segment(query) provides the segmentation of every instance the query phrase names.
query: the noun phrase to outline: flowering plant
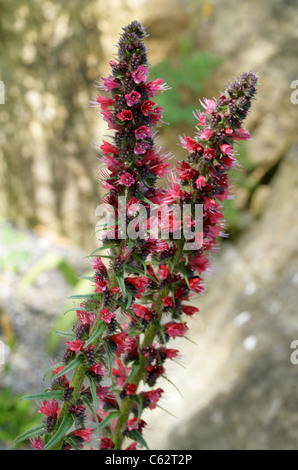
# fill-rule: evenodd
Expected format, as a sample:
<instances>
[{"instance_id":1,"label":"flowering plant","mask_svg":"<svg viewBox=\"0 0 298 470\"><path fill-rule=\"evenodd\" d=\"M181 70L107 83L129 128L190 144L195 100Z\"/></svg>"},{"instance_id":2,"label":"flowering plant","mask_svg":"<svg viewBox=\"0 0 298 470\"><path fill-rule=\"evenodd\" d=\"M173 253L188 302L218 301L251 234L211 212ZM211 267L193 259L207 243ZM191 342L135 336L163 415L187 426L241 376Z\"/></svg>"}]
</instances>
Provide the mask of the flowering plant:
<instances>
[{"instance_id":1,"label":"flowering plant","mask_svg":"<svg viewBox=\"0 0 298 470\"><path fill-rule=\"evenodd\" d=\"M76 307L77 323L71 332L66 332L66 348L61 361L51 366L46 373L51 375L51 385L43 392L25 398L40 400L39 412L43 417L41 423L20 436L16 442L29 438L34 449L56 450L81 449L89 442L101 449L134 449L147 446L143 434L146 423L143 419L143 409L155 409L164 390L158 385L159 376L166 377L166 364L177 357L179 351L169 346L170 340L185 336L189 328L187 319L198 313L199 309L190 303L196 294L203 294L205 289L202 275L210 268L209 253L215 250L218 236L224 236L223 202L230 196L229 170L237 165L234 147L236 141L249 139L250 135L242 126L256 91L257 76L252 72L245 73L229 85L217 100L206 99L202 104L204 111L193 113L198 123L193 136L180 136L180 143L187 152L187 158L171 168L171 155L155 145L158 126L162 123L162 109L153 100L154 95L168 90L162 79L148 80L149 68L144 40L147 34L141 24L135 21L125 27L119 41L117 61L110 61L111 75L98 84L101 92L91 103L101 108L101 115L113 132L112 143L105 140L98 146L105 165L99 176L103 187L108 190L100 205L107 210L108 218L100 229L101 245L90 255L94 270L93 281L94 293L84 296L80 305ZM158 184L163 180L168 182L164 185Z\"/></svg>"}]
</instances>

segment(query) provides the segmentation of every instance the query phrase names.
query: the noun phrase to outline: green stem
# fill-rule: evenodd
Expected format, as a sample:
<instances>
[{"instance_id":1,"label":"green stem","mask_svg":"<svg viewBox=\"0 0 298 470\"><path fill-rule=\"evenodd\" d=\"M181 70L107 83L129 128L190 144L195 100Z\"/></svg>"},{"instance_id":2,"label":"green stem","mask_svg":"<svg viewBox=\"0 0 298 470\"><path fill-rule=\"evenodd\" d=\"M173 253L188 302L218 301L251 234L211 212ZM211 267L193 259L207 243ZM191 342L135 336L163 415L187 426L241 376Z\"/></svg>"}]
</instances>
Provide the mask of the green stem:
<instances>
[{"instance_id":1,"label":"green stem","mask_svg":"<svg viewBox=\"0 0 298 470\"><path fill-rule=\"evenodd\" d=\"M85 364L83 363L76 369L73 375L70 385L73 389L70 400L64 402L62 406L59 414L58 419L55 425L54 430L50 435L54 435L61 423L66 413L68 413L70 406L76 402L79 397L80 392L84 381L87 368ZM110 279L109 287L111 288L117 285L117 281L116 277L114 273L112 273ZM89 337L91 337L98 325L98 324L101 319L99 315L90 333ZM63 443L63 439L62 439L50 450L60 450ZM101 338L97 338L94 343L95 346L98 345Z\"/></svg>"},{"instance_id":2,"label":"green stem","mask_svg":"<svg viewBox=\"0 0 298 470\"><path fill-rule=\"evenodd\" d=\"M69 410L70 406L75 403L79 396L81 388L85 379L86 365L82 364L75 370L70 386L74 388L69 401L64 401L57 420L53 434L57 431L65 415ZM50 450L60 450L63 443L63 439L62 439Z\"/></svg>"},{"instance_id":3,"label":"green stem","mask_svg":"<svg viewBox=\"0 0 298 470\"><path fill-rule=\"evenodd\" d=\"M84 381L87 368L85 364L81 364L75 371L70 386L74 388L74 389L68 402L64 402L62 406L54 429L51 435L54 435L61 423L66 413L68 413L70 406L76 402L79 397L80 391ZM132 406L132 400L128 397L123 400L120 410L120 413L113 437L114 447L116 449L121 449L123 438L122 432L127 422ZM144 355L140 355L139 366L136 372L130 382L134 384L138 387L143 377L145 370L147 361ZM142 345L143 348L153 343L155 337L159 330L158 325L151 323L145 335ZM167 296L169 292L169 288L165 286L159 293L155 303L155 309L158 321L160 321L162 316L162 309L163 305L162 298ZM183 250L184 242L180 239L177 243L178 247L173 262L173 269L180 260L181 254ZM109 288L118 285L117 279L114 273L112 273L109 284ZM64 441L62 438L51 450L60 450ZM95 330L101 317L99 317L94 325L90 335L91 336ZM97 338L94 345L98 344L101 338Z\"/></svg>"},{"instance_id":4,"label":"green stem","mask_svg":"<svg viewBox=\"0 0 298 470\"><path fill-rule=\"evenodd\" d=\"M124 437L122 433L126 425L133 403L129 396L123 400L120 410L120 412L112 439L114 443L114 450L121 450ZM140 353L139 367L130 381L138 387L144 375L147 362L146 357ZM163 301L161 300L169 294L169 287L165 287L161 289L155 302L155 310L157 314L157 319L159 323L162 316ZM155 337L159 330L158 326L154 323L151 323L144 337L141 348L148 346L153 343ZM173 270L180 260L183 252L184 242L183 240L178 240L177 245L177 250L173 262Z\"/></svg>"}]
</instances>

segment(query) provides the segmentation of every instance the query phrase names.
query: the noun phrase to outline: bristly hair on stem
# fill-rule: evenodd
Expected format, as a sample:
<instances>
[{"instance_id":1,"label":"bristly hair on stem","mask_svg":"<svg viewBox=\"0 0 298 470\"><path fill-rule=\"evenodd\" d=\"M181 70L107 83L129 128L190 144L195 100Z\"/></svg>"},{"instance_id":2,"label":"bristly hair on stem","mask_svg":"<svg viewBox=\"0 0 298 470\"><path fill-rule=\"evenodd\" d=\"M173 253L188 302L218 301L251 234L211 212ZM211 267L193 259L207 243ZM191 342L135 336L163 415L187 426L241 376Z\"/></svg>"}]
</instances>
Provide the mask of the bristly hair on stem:
<instances>
[{"instance_id":1,"label":"bristly hair on stem","mask_svg":"<svg viewBox=\"0 0 298 470\"><path fill-rule=\"evenodd\" d=\"M143 436L146 423L142 418L144 409L154 410L163 393L157 382L161 376L166 377L167 362L178 357L179 351L171 347L170 342L177 337L184 337L189 330L188 319L198 313L196 297L205 291L203 276L210 268L209 254L216 249L218 238L224 235L223 203L230 195L229 171L237 165L235 142L251 138L249 134L242 126L255 96L258 77L253 72L243 73L215 100L207 99L201 103L203 110L193 112L198 122L193 136L180 136L181 145L187 152L187 157L171 169L170 155L156 145L158 126L162 124L162 108L153 101L154 96L169 89L162 79L150 80L147 52L144 42L147 35L142 25L136 20L124 28L119 41L116 60L110 60L111 74L99 83L100 94L90 102L92 106L99 106L101 116L113 134L110 142L105 140L95 145L105 166L98 174L102 187L107 190L101 201L115 216L101 228L101 244L90 256L94 270L92 281L94 289L92 294L86 294L77 309L77 324L69 335L61 361L47 371L52 377L52 385L43 392L27 398L43 400L38 412L45 416L40 425L18 437L17 443L29 438L34 449L51 450L82 449L88 441L101 450L134 449L147 446ZM93 420L94 426L86 428L86 415ZM201 225L196 216L196 206L201 207ZM187 205L191 210L181 220L181 214Z\"/></svg>"}]
</instances>

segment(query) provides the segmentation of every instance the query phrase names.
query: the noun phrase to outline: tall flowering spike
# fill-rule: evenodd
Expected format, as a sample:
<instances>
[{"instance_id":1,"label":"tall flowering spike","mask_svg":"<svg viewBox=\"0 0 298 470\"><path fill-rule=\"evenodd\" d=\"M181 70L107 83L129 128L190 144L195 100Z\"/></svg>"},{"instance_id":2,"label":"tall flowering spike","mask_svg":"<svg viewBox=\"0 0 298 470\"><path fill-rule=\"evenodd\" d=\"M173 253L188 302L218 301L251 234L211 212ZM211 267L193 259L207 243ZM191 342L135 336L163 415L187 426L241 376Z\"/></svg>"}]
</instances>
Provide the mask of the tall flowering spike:
<instances>
[{"instance_id":1,"label":"tall flowering spike","mask_svg":"<svg viewBox=\"0 0 298 470\"><path fill-rule=\"evenodd\" d=\"M111 61L112 72L110 77L103 79L102 89L110 93L110 97L97 96L96 102L101 106L101 113L109 128L115 130L114 145L104 144L104 159L111 176L106 180L113 188L113 193L120 195L127 194L128 197L144 197L148 187L154 187L159 171L165 172L170 163L164 161L164 156L156 148L154 142L154 134L162 116L162 109L153 101L149 99L159 92L163 92L167 88L162 79L152 81L148 80L149 71L148 66L147 52L143 40L147 36L143 27L137 20L124 28L118 46L118 61Z\"/></svg>"},{"instance_id":2,"label":"tall flowering spike","mask_svg":"<svg viewBox=\"0 0 298 470\"><path fill-rule=\"evenodd\" d=\"M94 146L100 151L105 168L100 171L99 178L107 192L101 201L114 216L102 229L102 245L91 254L94 271L92 294L85 295L77 310L77 323L67 337L66 348L59 363L51 367L47 372L52 374L51 386L42 395L46 397L38 412L45 415L40 431L46 436L36 436L36 428L25 436L31 438L32 448L50 450L81 448L91 439L101 450L116 450L122 448L124 438L132 441L125 449L136 449L144 444L143 429L146 424L140 416L144 408L155 409L164 391L157 384L160 377L166 374L167 361L176 358L180 351L168 347L168 342L187 335L190 328L187 321L200 311L196 306L186 304L193 296L204 292L203 275L209 268L208 252L215 250L218 236L224 236L223 201L229 197L230 185L227 172L237 164L234 147L235 141L249 138L249 133L243 129L242 124L251 106L256 90L257 76L252 72L246 73L230 84L218 100L205 100L202 104L204 111L194 113L198 121L194 137L180 136L181 145L188 151L188 157L169 173L169 155L155 145L155 136L162 121L162 110L154 101L154 96L168 88L161 78L150 80L147 53L144 43L146 33L140 22L134 21L124 28L118 44L117 59L110 62L111 74L100 83L101 93L92 101L92 105L100 107L102 117L114 134L110 143L106 140ZM85 428L86 410L91 410L95 428ZM197 225L196 206L203 207L203 227ZM170 185L166 188L156 184L168 174ZM108 250L109 267L100 255L102 249ZM140 388L141 382L151 389L145 391ZM184 214L187 205L191 209Z\"/></svg>"}]
</instances>

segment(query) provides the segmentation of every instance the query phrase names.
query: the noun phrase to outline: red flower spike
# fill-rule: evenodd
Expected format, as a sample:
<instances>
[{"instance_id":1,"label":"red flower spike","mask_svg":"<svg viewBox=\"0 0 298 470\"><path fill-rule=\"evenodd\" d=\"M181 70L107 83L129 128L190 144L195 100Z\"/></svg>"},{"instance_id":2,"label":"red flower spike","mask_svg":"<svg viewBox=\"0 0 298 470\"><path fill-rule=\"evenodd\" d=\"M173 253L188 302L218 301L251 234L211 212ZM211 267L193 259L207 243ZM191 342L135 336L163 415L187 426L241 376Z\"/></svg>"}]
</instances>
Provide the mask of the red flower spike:
<instances>
[{"instance_id":1,"label":"red flower spike","mask_svg":"<svg viewBox=\"0 0 298 470\"><path fill-rule=\"evenodd\" d=\"M101 145L95 145L106 168L100 171L99 178L108 193L101 200L115 211L115 224L103 230L101 250L106 248L110 266L106 268L99 256L94 259L94 291L76 311L78 324L73 328L74 340L66 343L68 347L63 355L63 366L54 368L53 390L55 385L63 391L62 401L70 400L69 409L78 429L69 434L78 448L89 441L94 429L84 428L85 408L83 398L88 400L91 407L95 388L99 403L99 410L91 409L101 423L112 410L119 412L102 430L103 435L98 436L101 449L121 449L123 437L128 437L135 431L141 433L145 424L135 416L137 387L143 382L152 387L164 372L166 360L177 358L178 350L155 345L155 341L168 341L185 335L189 328L182 320L183 315L191 317L200 310L196 307L184 304L196 294L204 291L201 275L209 270L208 252L216 251L218 237L225 236L222 202L230 195L229 170L237 166L233 142L251 138L242 126L254 96L257 77L251 72L242 75L221 94L218 100L205 100L201 103L205 112L194 112L197 123L194 137L180 137L180 143L188 153L188 157L171 170L168 155L156 147L154 140L157 126L161 123L163 110L152 98L168 88L161 78L148 82L149 69L144 40L146 34L141 24L135 21L125 27L119 41L117 59L110 61L111 73L99 86L108 96L99 95L90 103L101 108L100 115L114 133L112 144L104 140ZM165 228L165 217L149 215L152 205L177 204L182 210L188 204L203 204L203 223L201 245L193 250L185 248L185 228L192 229L196 226L193 211L181 219L171 211L169 219L170 234L164 241L152 233L149 239L128 239L124 230L143 208L148 212L144 227ZM50 442L58 416L62 423L66 408L54 400L45 400L38 413L44 414L45 442ZM137 396L144 408L154 409L163 392L160 387L146 391L139 390ZM83 360L74 372L72 381L66 375L55 378L73 361L77 361L76 352ZM127 218L121 226L121 214L118 206L119 196L124 197ZM56 446L66 450L73 447L62 438ZM159 179L169 175L168 188L159 187ZM32 444L33 448L43 448L43 444L38 437ZM183 234L180 242L174 235L179 228ZM104 387L99 384L103 374L106 382ZM86 377L90 380L90 387L83 385ZM135 441L126 449L136 449ZM120 324L121 316L128 323ZM115 319L119 310L119 323ZM131 401L130 411L126 408Z\"/></svg>"}]
</instances>

